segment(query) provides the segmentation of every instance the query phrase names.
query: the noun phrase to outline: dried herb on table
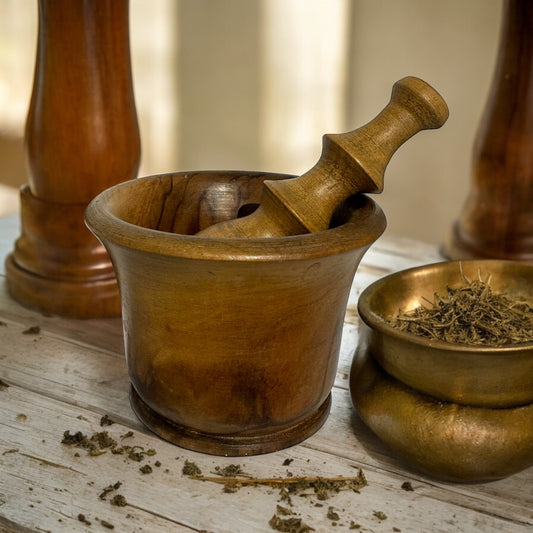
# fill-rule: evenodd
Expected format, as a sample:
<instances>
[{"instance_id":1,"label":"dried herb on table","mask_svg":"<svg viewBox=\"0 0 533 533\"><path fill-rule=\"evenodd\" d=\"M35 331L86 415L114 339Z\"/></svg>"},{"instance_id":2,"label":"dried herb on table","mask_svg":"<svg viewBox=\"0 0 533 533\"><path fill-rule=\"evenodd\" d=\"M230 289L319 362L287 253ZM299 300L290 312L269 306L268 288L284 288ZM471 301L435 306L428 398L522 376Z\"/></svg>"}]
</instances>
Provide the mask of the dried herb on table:
<instances>
[{"instance_id":1,"label":"dried herb on table","mask_svg":"<svg viewBox=\"0 0 533 533\"><path fill-rule=\"evenodd\" d=\"M334 508L330 506L328 509L327 516L327 518L331 520L336 522L340 520L340 516L339 515L335 510Z\"/></svg>"},{"instance_id":2,"label":"dried herb on table","mask_svg":"<svg viewBox=\"0 0 533 533\"><path fill-rule=\"evenodd\" d=\"M78 513L77 519L81 522L87 525L91 525L91 522L88 520L87 519L84 514L80 513L79 515Z\"/></svg>"},{"instance_id":3,"label":"dried herb on table","mask_svg":"<svg viewBox=\"0 0 533 533\"><path fill-rule=\"evenodd\" d=\"M276 508L276 514L280 516L289 516L294 514L294 512L290 509L286 507L279 505L277 505Z\"/></svg>"},{"instance_id":4,"label":"dried herb on table","mask_svg":"<svg viewBox=\"0 0 533 533\"><path fill-rule=\"evenodd\" d=\"M407 481L406 481L402 483L401 488L407 492L414 491L414 489L412 486L411 482Z\"/></svg>"},{"instance_id":5,"label":"dried herb on table","mask_svg":"<svg viewBox=\"0 0 533 533\"><path fill-rule=\"evenodd\" d=\"M196 463L186 460L185 459L185 463L182 469L182 474L196 479L202 476L202 472L200 468L196 465Z\"/></svg>"},{"instance_id":6,"label":"dried herb on table","mask_svg":"<svg viewBox=\"0 0 533 533\"><path fill-rule=\"evenodd\" d=\"M105 426L109 426L115 423L107 414L106 414L102 416L100 420L100 426L104 427Z\"/></svg>"},{"instance_id":7,"label":"dried herb on table","mask_svg":"<svg viewBox=\"0 0 533 533\"><path fill-rule=\"evenodd\" d=\"M62 444L73 446L87 450L88 454L93 456L97 456L102 454L109 450L111 453L125 455L131 460L139 462L143 460L145 456L152 456L156 454L155 450L151 449L146 450L141 446L118 445L117 441L110 436L107 431L98 432L94 433L89 437L81 432L71 433L68 429L63 435Z\"/></svg>"},{"instance_id":8,"label":"dried herb on table","mask_svg":"<svg viewBox=\"0 0 533 533\"><path fill-rule=\"evenodd\" d=\"M39 326L31 326L22 332L23 334L30 335L35 335L40 333L41 329Z\"/></svg>"},{"instance_id":9,"label":"dried herb on table","mask_svg":"<svg viewBox=\"0 0 533 533\"><path fill-rule=\"evenodd\" d=\"M200 481L208 481L218 483L238 489L243 486L267 486L279 489L283 491L287 491L287 496L297 494L301 494L310 489L311 489L318 500L326 500L333 494L340 492L342 490L352 490L356 492L368 484L362 470L359 470L358 476L352 477L333 477L329 478L321 477L297 477L297 476L282 478L261 478L238 476L240 477L211 477L200 475L189 476Z\"/></svg>"},{"instance_id":10,"label":"dried herb on table","mask_svg":"<svg viewBox=\"0 0 533 533\"><path fill-rule=\"evenodd\" d=\"M153 471L152 467L150 465L146 464L145 464L139 469L142 474L151 474Z\"/></svg>"},{"instance_id":11,"label":"dried herb on table","mask_svg":"<svg viewBox=\"0 0 533 533\"><path fill-rule=\"evenodd\" d=\"M251 477L243 471L240 465L231 464L227 466L222 468L218 466L215 469L215 474L226 478L240 476Z\"/></svg>"},{"instance_id":12,"label":"dried herb on table","mask_svg":"<svg viewBox=\"0 0 533 533\"><path fill-rule=\"evenodd\" d=\"M433 302L428 302L430 307L422 306L407 312L400 311L398 315L389 321L393 326L403 331L428 338L451 343L474 345L482 345L499 346L533 341L533 305L505 294L494 292L490 286L490 277L487 282L480 280L469 281L465 278L465 285L457 288L448 288L445 296L435 293Z\"/></svg>"},{"instance_id":13,"label":"dried herb on table","mask_svg":"<svg viewBox=\"0 0 533 533\"><path fill-rule=\"evenodd\" d=\"M381 521L387 519L387 515L381 511L373 511L373 515Z\"/></svg>"},{"instance_id":14,"label":"dried herb on table","mask_svg":"<svg viewBox=\"0 0 533 533\"><path fill-rule=\"evenodd\" d=\"M113 497L110 501L111 504L116 506L123 507L127 505L127 503L126 499L123 495L117 494L113 496Z\"/></svg>"},{"instance_id":15,"label":"dried herb on table","mask_svg":"<svg viewBox=\"0 0 533 533\"><path fill-rule=\"evenodd\" d=\"M119 480L115 484L111 485L109 485L103 489L99 497L101 500L105 500L107 495L111 492L112 492L119 489L122 484Z\"/></svg>"},{"instance_id":16,"label":"dried herb on table","mask_svg":"<svg viewBox=\"0 0 533 533\"><path fill-rule=\"evenodd\" d=\"M314 529L302 522L300 518L293 517L289 518L282 518L277 515L274 515L269 522L270 527L274 530L282 532L295 533L307 533L311 531L315 531Z\"/></svg>"}]
</instances>

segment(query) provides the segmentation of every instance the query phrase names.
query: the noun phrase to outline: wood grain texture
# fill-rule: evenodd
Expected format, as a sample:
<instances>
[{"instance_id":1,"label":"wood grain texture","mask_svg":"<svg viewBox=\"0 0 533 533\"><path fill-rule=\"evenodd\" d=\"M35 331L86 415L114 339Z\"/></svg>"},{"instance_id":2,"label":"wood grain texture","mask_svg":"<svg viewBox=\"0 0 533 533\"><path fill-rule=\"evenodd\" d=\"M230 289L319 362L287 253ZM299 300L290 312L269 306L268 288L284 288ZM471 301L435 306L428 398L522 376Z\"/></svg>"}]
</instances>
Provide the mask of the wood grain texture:
<instances>
[{"instance_id":1,"label":"wood grain texture","mask_svg":"<svg viewBox=\"0 0 533 533\"><path fill-rule=\"evenodd\" d=\"M533 74L533 4L527 0L506 0L503 5L503 18L496 66L488 99L473 147L473 159L470 191L461 215L455 224L445 245L445 254L452 259L481 258L497 258L533 262L533 144L533 86L530 79Z\"/></svg>"},{"instance_id":2,"label":"wood grain texture","mask_svg":"<svg viewBox=\"0 0 533 533\"><path fill-rule=\"evenodd\" d=\"M136 176L140 155L140 141L133 93L130 57L127 0L107 0L96 2L71 2L67 0L39 0L39 31L33 90L25 129L25 146L29 172L29 184L21 189L21 234L6 265L11 295L26 305L51 313L82 318L116 315L120 312L119 296L112 266L104 248L84 225L84 211L89 201L105 188Z\"/></svg>"}]
</instances>

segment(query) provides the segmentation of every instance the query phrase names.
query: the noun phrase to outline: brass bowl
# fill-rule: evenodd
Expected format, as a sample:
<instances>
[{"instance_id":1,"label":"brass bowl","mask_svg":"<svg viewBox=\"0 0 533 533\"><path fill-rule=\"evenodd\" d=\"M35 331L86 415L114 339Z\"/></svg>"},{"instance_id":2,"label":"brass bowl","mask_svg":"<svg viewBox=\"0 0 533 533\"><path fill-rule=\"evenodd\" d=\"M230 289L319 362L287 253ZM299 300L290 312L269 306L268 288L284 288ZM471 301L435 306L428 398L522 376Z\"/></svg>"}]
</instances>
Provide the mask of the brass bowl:
<instances>
[{"instance_id":1,"label":"brass bowl","mask_svg":"<svg viewBox=\"0 0 533 533\"><path fill-rule=\"evenodd\" d=\"M387 276L370 285L360 296L358 305L359 313L364 323L360 330L361 343L368 346L368 351L386 372L412 388L438 399L470 406L497 408L513 407L533 403L533 343L498 346L452 344L423 337L401 331L390 324L387 319L396 316L399 310L408 311L421 304L424 298L433 301L435 293L445 294L446 288L464 286L464 276L471 280L481 277L485 282L490 275L490 286L496 292L501 292L533 302L533 266L511 261L493 260L474 260L438 263L406 270Z\"/></svg>"},{"instance_id":2,"label":"brass bowl","mask_svg":"<svg viewBox=\"0 0 533 533\"><path fill-rule=\"evenodd\" d=\"M455 482L477 482L499 479L533 466L533 404L510 408L499 409L463 406L455 403L439 401L412 389L386 373L361 345L354 359L350 376L350 386L352 401L360 417L371 430L400 457L417 470L433 477Z\"/></svg>"}]
</instances>

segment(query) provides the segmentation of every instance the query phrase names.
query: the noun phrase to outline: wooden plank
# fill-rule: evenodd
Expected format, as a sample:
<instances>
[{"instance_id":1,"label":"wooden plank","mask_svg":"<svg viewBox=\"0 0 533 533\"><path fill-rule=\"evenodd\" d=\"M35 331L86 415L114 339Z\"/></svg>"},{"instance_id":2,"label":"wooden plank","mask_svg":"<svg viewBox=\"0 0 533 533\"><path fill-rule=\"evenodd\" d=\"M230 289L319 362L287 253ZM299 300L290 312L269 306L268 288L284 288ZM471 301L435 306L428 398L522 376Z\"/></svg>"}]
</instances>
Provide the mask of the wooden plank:
<instances>
[{"instance_id":1,"label":"wooden plank","mask_svg":"<svg viewBox=\"0 0 533 533\"><path fill-rule=\"evenodd\" d=\"M366 253L361 264L367 267L371 267L389 272L397 271L416 266L443 261L444 258L439 251L436 246L409 239L391 238L383 236L374 243Z\"/></svg>"},{"instance_id":2,"label":"wooden plank","mask_svg":"<svg viewBox=\"0 0 533 533\"><path fill-rule=\"evenodd\" d=\"M91 434L102 429L94 413L12 386L0 393L7 397L0 418L3 430L0 442L0 467L3 479L0 512L5 519L37 531L74 531L105 530L98 521L104 519L120 531L219 531L246 532L269 531L268 522L280 502L278 490L267 487L246 487L233 494L225 493L219 484L192 480L181 474L186 460L194 462L207 475L236 461L230 459L210 456L179 449L155 437L137 432L127 438L130 445L142 446L144 450L154 449L157 454L146 458L140 463L109 452L96 457L90 456L82 450L59 444L65 429ZM332 531L332 520L327 517L330 506L339 514L337 529L349 529L350 524L359 524L361 531L422 531L515 532L526 531L526 525L504 519L493 513L478 513L464 504L458 505L433 497L423 482L413 482L413 492L400 489L405 477L376 468L364 467L369 485L358 492L344 491L323 502L312 495L306 498L294 498L292 510L317 531ZM293 476L353 476L361 465L348 457L328 455L309 446L298 446L280 452L238 460L241 468L254 477L286 477L289 470ZM105 428L118 442L130 428L126 426L114 424ZM126 507L112 506L109 501L117 492L126 498ZM118 482L122 484L103 500L99 496L104 488ZM94 525L91 529L77 519L80 512ZM139 466L150 463L152 474L141 474Z\"/></svg>"},{"instance_id":3,"label":"wooden plank","mask_svg":"<svg viewBox=\"0 0 533 533\"><path fill-rule=\"evenodd\" d=\"M90 348L83 344L51 336L42 328L39 333L25 333L27 326L6 320L0 330L2 341L0 348L0 377L3 381L58 399L80 406L89 408L104 415L108 406L114 406L116 415L126 417L129 423L135 425L136 419L130 409L128 397L129 383L125 359L113 352Z\"/></svg>"},{"instance_id":4,"label":"wooden plank","mask_svg":"<svg viewBox=\"0 0 533 533\"><path fill-rule=\"evenodd\" d=\"M220 487L183 478L180 471L185 459L195 461L206 473L235 461L182 450L149 434L132 413L127 398L129 383L125 364L120 320L77 321L43 316L20 306L6 295L4 284L0 284L0 319L8 323L0 328L0 378L12 385L0 392L2 407L0 414L0 531L85 531L106 530L95 517L109 521L118 531L269 531L268 520L276 510L278 495L273 489L254 487L240 490L237 494L224 494ZM288 468L296 475L351 475L356 467L363 467L370 484L358 494L343 493L315 508L316 500L299 499L295 510L318 531L331 531L333 526L326 513L330 503L339 513L345 530L352 520L368 531L509 531L530 531L533 525L533 468L498 482L473 485L439 483L412 472L394 457L360 421L350 404L347 378L357 339L358 321L356 303L361 290L375 279L395 270L440 260L435 248L410 241L381 239L372 247L359 268L349 301L331 414L323 428L300 445L282 451L241 461L254 477L286 476ZM157 459L163 464L150 475L139 474L137 465L120 456L89 457L59 444L64 429L89 433L101 430L98 420L106 413L119 422L108 429L116 437L134 430L133 443L157 449ZM128 505L120 509L98 499L102 487L120 480ZM4 225L0 225L0 248L9 252L13 244ZM38 335L22 334L25 329L38 324L42 329ZM90 527L76 519L81 511L92 523ZM403 491L400 484L409 480L415 491ZM388 518L380 520L373 511L384 513ZM282 465L290 459L290 468Z\"/></svg>"},{"instance_id":5,"label":"wooden plank","mask_svg":"<svg viewBox=\"0 0 533 533\"><path fill-rule=\"evenodd\" d=\"M48 337L44 334L34 337L22 334L20 326L9 324L2 329L10 351L0 352L0 377L5 381L75 406L83 407L99 415L108 414L128 427L134 428L138 431L145 431L131 411L127 397L129 384L124 360L102 351L91 350L75 343ZM350 403L347 379L351 357L357 341L356 325L346 325L337 378L338 387L334 394L335 403L330 416L323 429L301 446L322 453L330 455L348 458L368 468L393 472L396 477L405 477L423 484L429 483L426 479L410 472L367 430L355 415ZM530 492L524 491L522 479L531 484L533 472L531 468L524 479L520 474L500 483L499 492L499 512L510 520L518 520L533 524L532 512L523 510L533 508ZM471 487L465 493L460 485L450 487L429 481L434 491L431 497L445 501L451 499L461 505L471 505L483 513L491 513L494 506L494 495L482 484Z\"/></svg>"},{"instance_id":6,"label":"wooden plank","mask_svg":"<svg viewBox=\"0 0 533 533\"><path fill-rule=\"evenodd\" d=\"M24 307L10 297L7 290L5 278L0 275L0 316L3 321L8 320L23 325L27 328L37 326L51 334L53 334L59 338L66 338L75 340L79 343L110 351L108 352L123 355L124 349L122 323L121 318L93 319L86 320L68 319L55 316L46 316L39 312Z\"/></svg>"}]
</instances>

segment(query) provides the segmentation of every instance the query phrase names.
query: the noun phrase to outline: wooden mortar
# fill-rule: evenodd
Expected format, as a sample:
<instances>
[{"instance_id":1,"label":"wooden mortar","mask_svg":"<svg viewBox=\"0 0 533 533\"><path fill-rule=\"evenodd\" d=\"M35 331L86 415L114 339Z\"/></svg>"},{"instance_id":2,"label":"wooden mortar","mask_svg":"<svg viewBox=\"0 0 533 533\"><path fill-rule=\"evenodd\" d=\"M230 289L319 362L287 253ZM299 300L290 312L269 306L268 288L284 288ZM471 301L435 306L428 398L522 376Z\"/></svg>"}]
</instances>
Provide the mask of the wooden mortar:
<instances>
[{"instance_id":1,"label":"wooden mortar","mask_svg":"<svg viewBox=\"0 0 533 533\"><path fill-rule=\"evenodd\" d=\"M295 444L311 435L324 423L329 411L331 390L336 372L346 305L354 274L363 254L385 229L385 217L377 205L363 194L352 197L335 211L329 231L266 239L215 239L193 235L209 225L234 218L260 200L265 179L275 182L290 176L239 172L200 172L168 174L132 180L104 191L91 202L85 215L88 226L105 246L113 262L120 286L127 362L132 385L130 402L140 419L158 435L184 447L208 453L237 456L270 452Z\"/></svg>"}]
</instances>

